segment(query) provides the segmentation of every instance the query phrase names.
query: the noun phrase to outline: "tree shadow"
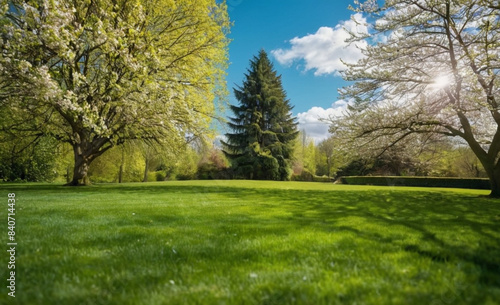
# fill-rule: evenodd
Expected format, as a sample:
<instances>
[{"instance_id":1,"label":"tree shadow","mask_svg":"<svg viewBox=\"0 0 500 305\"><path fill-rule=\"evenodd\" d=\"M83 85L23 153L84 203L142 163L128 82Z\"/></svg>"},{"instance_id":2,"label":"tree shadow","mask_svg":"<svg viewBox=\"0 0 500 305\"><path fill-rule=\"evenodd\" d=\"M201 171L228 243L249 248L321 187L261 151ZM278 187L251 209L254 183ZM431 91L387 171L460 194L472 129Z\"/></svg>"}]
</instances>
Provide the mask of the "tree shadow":
<instances>
[{"instance_id":1,"label":"tree shadow","mask_svg":"<svg viewBox=\"0 0 500 305\"><path fill-rule=\"evenodd\" d=\"M153 209L145 209L138 215L112 215L98 224L103 227L101 233L78 239L68 236L63 242L65 247L80 249L96 248L98 253L110 253L87 259L76 256L62 263L68 265L66 271L71 265L88 264L94 268L110 271L119 270L121 260L113 260L111 256L125 255L130 268L137 268L147 262L151 269L158 268L169 274L202 262L209 271L212 265L221 268L235 268L234 264L258 264L269 257L262 257L264 246L259 246L258 239L264 236L274 236L283 241L289 234L306 230L328 234L346 233L367 242L375 242L384 247L395 249L440 264L447 264L451 262L464 262L472 264L479 270L478 284L491 289L500 287L500 201L486 198L449 192L408 190L393 188L357 191L334 189L330 191L318 190L248 188L219 185L208 186L160 184L130 186L110 185L75 189L45 185L15 186L14 191L29 189L31 193L62 192L66 194L109 191L129 196L149 194L162 197L181 194L188 198L194 194L206 194L208 204L204 206L192 200L198 211L188 216L181 213L173 213L169 204L159 205ZM141 274L135 279L124 274L115 274L112 279L104 281L106 287L100 290L82 292L81 296L59 298L61 302L86 304L87 300L97 300L104 294L133 286L138 280L145 285L141 289L153 290L164 284L165 276L153 272ZM82 222L94 216L80 210L51 210L44 216ZM213 211L214 200L226 200L249 208L245 210L236 209L230 214L223 214L224 210ZM29 267L42 272L48 266L59 265L60 256L55 255L34 263ZM276 255L276 259L293 257L298 248L290 247L268 255ZM460 236L462 231L475 240L454 241L452 234ZM138 248L137 252L124 251L124 247ZM416 238L411 240L404 238L408 231ZM486 296L476 296L474 300L480 303ZM350 217L358 221L351 223L344 221ZM108 268L110 261L116 264ZM175 274L182 280L183 274ZM388 228L391 230L380 230L376 228Z\"/></svg>"}]
</instances>

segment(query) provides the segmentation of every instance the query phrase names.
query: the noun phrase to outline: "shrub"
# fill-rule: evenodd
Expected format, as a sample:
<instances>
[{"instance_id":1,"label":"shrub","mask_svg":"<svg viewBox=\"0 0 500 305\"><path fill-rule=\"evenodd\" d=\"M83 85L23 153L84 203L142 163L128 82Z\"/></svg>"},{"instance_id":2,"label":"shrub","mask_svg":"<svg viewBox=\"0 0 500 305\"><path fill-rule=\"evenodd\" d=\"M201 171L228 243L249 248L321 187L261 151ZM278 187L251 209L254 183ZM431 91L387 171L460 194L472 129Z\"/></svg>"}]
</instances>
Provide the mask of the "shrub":
<instances>
[{"instance_id":1,"label":"shrub","mask_svg":"<svg viewBox=\"0 0 500 305\"><path fill-rule=\"evenodd\" d=\"M332 179L332 178L325 176L314 176L313 179L314 182L321 182L326 183L333 182Z\"/></svg>"},{"instance_id":2,"label":"shrub","mask_svg":"<svg viewBox=\"0 0 500 305\"><path fill-rule=\"evenodd\" d=\"M307 170L308 169L303 169L301 173L298 175L296 174L292 175L291 180L294 181L307 181L311 182L314 181L314 175Z\"/></svg>"},{"instance_id":3,"label":"shrub","mask_svg":"<svg viewBox=\"0 0 500 305\"><path fill-rule=\"evenodd\" d=\"M166 176L165 172L161 171L157 171L155 174L156 181L165 181L166 177Z\"/></svg>"},{"instance_id":4,"label":"shrub","mask_svg":"<svg viewBox=\"0 0 500 305\"><path fill-rule=\"evenodd\" d=\"M175 178L177 179L175 180L194 180L196 178L195 175L186 173L180 173L178 174L177 174Z\"/></svg>"}]
</instances>

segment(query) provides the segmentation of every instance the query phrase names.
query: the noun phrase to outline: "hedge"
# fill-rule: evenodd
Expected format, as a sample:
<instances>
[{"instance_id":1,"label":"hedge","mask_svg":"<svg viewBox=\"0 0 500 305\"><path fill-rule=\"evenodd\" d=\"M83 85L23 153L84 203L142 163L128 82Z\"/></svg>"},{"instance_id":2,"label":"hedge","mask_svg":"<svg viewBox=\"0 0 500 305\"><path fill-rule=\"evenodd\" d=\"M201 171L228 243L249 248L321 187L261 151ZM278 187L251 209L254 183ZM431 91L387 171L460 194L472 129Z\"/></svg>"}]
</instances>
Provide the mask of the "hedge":
<instances>
[{"instance_id":1,"label":"hedge","mask_svg":"<svg viewBox=\"0 0 500 305\"><path fill-rule=\"evenodd\" d=\"M333 182L334 180L333 178L325 176L318 176L314 175L308 171L307 170L303 170L301 174L297 175L298 174L293 174L290 179L292 181L299 181L318 182L322 182L326 183L329 182Z\"/></svg>"},{"instance_id":2,"label":"hedge","mask_svg":"<svg viewBox=\"0 0 500 305\"><path fill-rule=\"evenodd\" d=\"M313 179L314 182L319 182L330 183L334 181L334 179L330 177L324 176L314 176Z\"/></svg>"},{"instance_id":3,"label":"hedge","mask_svg":"<svg viewBox=\"0 0 500 305\"><path fill-rule=\"evenodd\" d=\"M490 189L490 184L488 179L482 178L467 178L421 177L409 177L387 176L347 176L339 179L342 184L365 185L390 186L404 186L427 187L459 188L476 189Z\"/></svg>"}]
</instances>

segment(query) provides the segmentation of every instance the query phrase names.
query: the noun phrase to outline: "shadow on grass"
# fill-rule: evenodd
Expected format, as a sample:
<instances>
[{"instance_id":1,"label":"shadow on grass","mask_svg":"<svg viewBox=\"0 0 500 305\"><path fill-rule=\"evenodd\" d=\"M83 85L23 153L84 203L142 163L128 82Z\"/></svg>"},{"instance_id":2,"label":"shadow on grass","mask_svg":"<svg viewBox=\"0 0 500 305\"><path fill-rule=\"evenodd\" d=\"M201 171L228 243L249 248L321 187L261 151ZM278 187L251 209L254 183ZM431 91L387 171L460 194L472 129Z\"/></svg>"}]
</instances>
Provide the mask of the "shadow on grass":
<instances>
[{"instance_id":1,"label":"shadow on grass","mask_svg":"<svg viewBox=\"0 0 500 305\"><path fill-rule=\"evenodd\" d=\"M285 207L291 215L273 217L264 220L259 216L247 218L244 222L238 217L233 225L241 225L246 224L248 231L254 231L258 234L285 234L290 230L299 230L305 227L310 227L327 232L343 231L354 233L357 237L370 241L375 240L389 245L399 241L388 234L358 228L353 226L339 225L337 220L347 217L357 217L366 223L375 223L384 227L405 227L413 233L420 235L420 241L416 243L406 243L399 246L408 253L413 253L436 262L462 261L472 263L481 269L480 283L500 288L500 200L448 192L405 191L389 188L385 191L362 191L358 192L340 191L321 191L261 189L257 192L243 188L217 187L213 189L207 188L205 192L212 192L244 198L246 202L258 201L255 206L256 211L265 213L265 209L281 208ZM471 232L480 238L473 241L454 242L454 238L461 232ZM193 188L180 188L184 191L192 193ZM276 224L282 224L282 229L277 229ZM271 203L267 204L262 202L262 198ZM277 207L276 202L284 204Z\"/></svg>"},{"instance_id":2,"label":"shadow on grass","mask_svg":"<svg viewBox=\"0 0 500 305\"><path fill-rule=\"evenodd\" d=\"M292 230L299 230L304 227L310 227L327 232L344 231L354 233L357 237L370 241L376 240L381 243L392 244L400 241L389 234L338 224L338 220L347 217L357 217L366 223L375 223L383 227L405 227L413 233L420 235L420 242L400 244L403 251L414 253L437 262L445 262L456 260L468 262L481 268L481 284L500 287L500 241L498 233L500 232L500 200L448 192L406 191L388 188L384 191L322 191L270 189L256 189L218 186L170 186L161 184L147 187L126 187L127 191L133 193L147 192L152 193L179 192L189 194L200 193L242 198L246 204L255 204L255 215L235 215L227 217L218 224L219 234L224 234L229 228L244 227L247 235L285 235ZM479 241L471 241L474 245L463 242L453 243L453 235L460 235L460 231L471 232L480 237ZM268 209L284 209L290 213L285 216L273 216L267 219L262 219L261 215L265 215ZM211 224L212 219L196 220Z\"/></svg>"},{"instance_id":3,"label":"shadow on grass","mask_svg":"<svg viewBox=\"0 0 500 305\"><path fill-rule=\"evenodd\" d=\"M298 229L303 226L313 226L326 231L337 230L350 232L367 241L375 240L381 243L392 244L399 241L387 234L344 225L338 226L335 221L344 217L357 217L366 223L375 223L385 227L406 227L409 231L420 235L420 241L416 243L408 243L401 245L404 251L417 254L436 262L448 262L452 260L466 261L481 268L480 284L500 287L500 212L500 201L474 196L463 196L451 193L404 191L390 191L386 193L379 191L365 191L354 194L340 194L332 192L320 192L295 191L282 197L280 202L293 202L293 216L287 219L296 223ZM476 245L470 245L466 242L452 244L453 238L447 235L459 235L461 231L472 232L479 237L479 241L470 241ZM272 191L267 196L276 196L276 192ZM306 213L311 210L315 213Z\"/></svg>"},{"instance_id":4,"label":"shadow on grass","mask_svg":"<svg viewBox=\"0 0 500 305\"><path fill-rule=\"evenodd\" d=\"M349 247L349 237L376 244L380 247L402 252L443 265L455 262L472 263L479 271L478 284L492 290L500 287L500 201L452 192L407 191L394 188L361 191L280 189L255 189L220 185L206 186L155 184L133 186L107 185L85 188L56 187L49 185L16 186L13 190L24 190L37 193L97 193L124 194L131 197L149 195L167 197L171 194L181 194L186 196L204 194L209 204L187 207L181 212L171 209L144 210L133 218L127 210L127 216L117 213L96 221L95 227L70 236L54 251L57 255L68 247L95 251L96 256L89 258L83 255L56 262L61 255L50 256L31 264L32 269L42 274L47 266L62 264L61 268L67 273L75 264L86 272L94 272L94 279L102 284L93 290L91 283L83 283L85 288L71 295L57 297L63 303L99 304L113 301L111 295L141 283L141 290L150 291L166 286L170 278L185 282L194 281L184 269L197 268L215 273L223 273L225 268L233 268L235 264L258 264L263 261L289 260L290 265L301 250L296 247L284 248L279 252L265 251L268 245L261 243L260 237L273 236L279 242L285 240L289 234L303 231L330 234L342 233L346 236L342 246ZM86 222L97 217L84 210L66 211L51 209L47 217ZM225 200L249 209L243 210L215 206L215 202ZM70 223L60 231L82 230L80 225ZM474 301L479 304L486 299L486 295L476 294ZM333 250L332 245L325 245L325 252ZM408 240L407 233L417 238Z\"/></svg>"}]
</instances>

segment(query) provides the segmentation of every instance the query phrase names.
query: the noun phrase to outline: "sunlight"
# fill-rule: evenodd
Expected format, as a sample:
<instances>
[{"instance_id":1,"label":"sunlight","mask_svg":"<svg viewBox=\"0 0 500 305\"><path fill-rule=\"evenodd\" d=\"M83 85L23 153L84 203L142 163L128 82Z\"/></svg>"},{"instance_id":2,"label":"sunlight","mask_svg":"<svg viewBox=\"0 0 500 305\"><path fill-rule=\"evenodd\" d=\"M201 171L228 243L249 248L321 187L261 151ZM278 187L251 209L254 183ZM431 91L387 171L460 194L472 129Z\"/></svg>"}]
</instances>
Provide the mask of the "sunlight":
<instances>
[{"instance_id":1,"label":"sunlight","mask_svg":"<svg viewBox=\"0 0 500 305\"><path fill-rule=\"evenodd\" d=\"M437 89L442 89L448 86L451 82L450 77L447 75L440 75L435 78L433 83L431 85L432 88Z\"/></svg>"}]
</instances>

